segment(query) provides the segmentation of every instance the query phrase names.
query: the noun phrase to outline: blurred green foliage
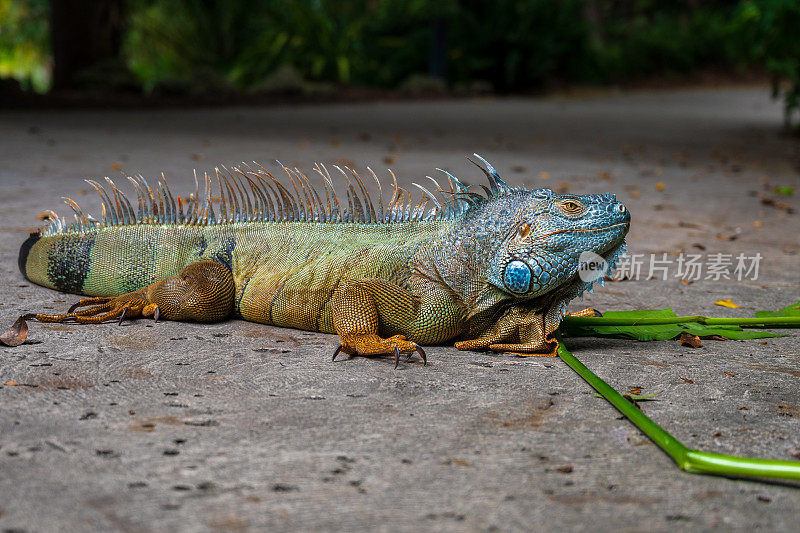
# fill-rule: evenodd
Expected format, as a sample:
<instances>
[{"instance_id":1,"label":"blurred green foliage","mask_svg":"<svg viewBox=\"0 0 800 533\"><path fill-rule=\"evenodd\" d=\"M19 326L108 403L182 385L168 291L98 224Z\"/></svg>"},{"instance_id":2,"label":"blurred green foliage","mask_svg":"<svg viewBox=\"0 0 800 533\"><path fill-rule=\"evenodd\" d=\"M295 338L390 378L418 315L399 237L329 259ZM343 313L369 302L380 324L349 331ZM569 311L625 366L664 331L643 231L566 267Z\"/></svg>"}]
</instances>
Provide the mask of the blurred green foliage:
<instances>
[{"instance_id":1,"label":"blurred green foliage","mask_svg":"<svg viewBox=\"0 0 800 533\"><path fill-rule=\"evenodd\" d=\"M799 106L800 96L800 0L432 0L127 0L128 20L123 59L148 90L175 94L269 90L290 85L306 93L341 84L387 87L435 86L423 79L428 68L435 27L446 28L446 84L453 88L479 87L483 90L528 92L563 83L610 83L654 76L681 76L710 67L735 71L761 66L773 76L775 91L786 101L787 121ZM51 61L48 52L48 0L0 0L0 76L22 79L28 88L45 89Z\"/></svg>"},{"instance_id":2,"label":"blurred green foliage","mask_svg":"<svg viewBox=\"0 0 800 533\"><path fill-rule=\"evenodd\" d=\"M48 0L0 0L0 78L14 78L20 81L23 88L36 90L40 92L47 90L50 82L51 64L49 45Z\"/></svg>"},{"instance_id":3,"label":"blurred green foliage","mask_svg":"<svg viewBox=\"0 0 800 533\"><path fill-rule=\"evenodd\" d=\"M800 110L800 2L796 0L749 0L740 4L735 24L747 45L750 59L755 61L762 62L772 78L773 96L783 98L786 124L791 127L793 118Z\"/></svg>"},{"instance_id":4,"label":"blurred green foliage","mask_svg":"<svg viewBox=\"0 0 800 533\"><path fill-rule=\"evenodd\" d=\"M282 65L290 64L308 80L384 86L395 86L403 77L426 68L428 29L426 25L430 16L453 9L456 2L349 0L276 0L261 2L240 0L134 0L126 49L131 67L141 78L152 85L163 79L177 78L192 79L199 73L226 79L237 89L246 90L262 81Z\"/></svg>"}]
</instances>

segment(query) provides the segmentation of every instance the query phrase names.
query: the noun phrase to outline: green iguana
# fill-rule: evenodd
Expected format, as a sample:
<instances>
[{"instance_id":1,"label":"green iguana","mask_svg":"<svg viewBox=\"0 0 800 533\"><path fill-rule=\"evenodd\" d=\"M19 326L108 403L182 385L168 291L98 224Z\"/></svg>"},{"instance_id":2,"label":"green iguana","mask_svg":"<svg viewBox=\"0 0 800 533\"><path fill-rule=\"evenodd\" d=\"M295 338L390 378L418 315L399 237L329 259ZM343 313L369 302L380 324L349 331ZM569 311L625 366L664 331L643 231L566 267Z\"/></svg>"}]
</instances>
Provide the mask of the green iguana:
<instances>
[{"instance_id":1,"label":"green iguana","mask_svg":"<svg viewBox=\"0 0 800 533\"><path fill-rule=\"evenodd\" d=\"M416 183L423 194L418 202L394 180L392 195L385 207L379 179L369 170L381 193L373 202L360 176L353 169L335 167L346 179L346 203L336 195L328 168L319 164L314 169L322 178L322 189L315 189L303 172L280 165L292 184L285 186L259 165L217 170L215 181L206 175L202 194L195 174L195 190L187 202L172 195L163 176L152 189L142 176L130 178L138 197L137 209L108 177L105 184L87 181L102 197L102 219L91 218L72 199L64 198L75 212L75 223L56 217L20 247L19 270L32 282L62 291L92 296L73 305L65 315L34 314L22 316L18 324L27 319L94 323L140 317L209 322L234 317L261 323L340 335L339 351L353 355L395 354L395 365L400 353L426 355L420 346L455 340L458 350L490 350L528 355L554 355L557 342L552 338L570 300L593 286L578 275L586 251L603 256L603 275L613 268L629 228L630 212L611 195L559 195L549 189L528 190L508 186L489 163L475 154L484 164L489 183L480 195L446 171L447 189L431 178L436 194ZM213 181L220 187L215 197Z\"/></svg>"}]
</instances>

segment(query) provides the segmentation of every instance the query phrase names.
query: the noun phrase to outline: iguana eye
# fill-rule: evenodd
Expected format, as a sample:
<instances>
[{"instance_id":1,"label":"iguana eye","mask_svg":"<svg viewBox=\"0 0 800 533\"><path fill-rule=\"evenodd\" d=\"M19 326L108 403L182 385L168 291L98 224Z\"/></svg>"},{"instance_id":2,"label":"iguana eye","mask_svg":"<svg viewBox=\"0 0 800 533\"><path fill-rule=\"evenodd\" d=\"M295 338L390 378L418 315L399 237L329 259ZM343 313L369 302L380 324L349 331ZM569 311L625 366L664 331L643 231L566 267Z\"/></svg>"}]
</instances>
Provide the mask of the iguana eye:
<instances>
[{"instance_id":1,"label":"iguana eye","mask_svg":"<svg viewBox=\"0 0 800 533\"><path fill-rule=\"evenodd\" d=\"M582 205L576 201L572 200L566 200L560 204L561 209L565 214L572 215L576 215L582 213L583 209Z\"/></svg>"}]
</instances>

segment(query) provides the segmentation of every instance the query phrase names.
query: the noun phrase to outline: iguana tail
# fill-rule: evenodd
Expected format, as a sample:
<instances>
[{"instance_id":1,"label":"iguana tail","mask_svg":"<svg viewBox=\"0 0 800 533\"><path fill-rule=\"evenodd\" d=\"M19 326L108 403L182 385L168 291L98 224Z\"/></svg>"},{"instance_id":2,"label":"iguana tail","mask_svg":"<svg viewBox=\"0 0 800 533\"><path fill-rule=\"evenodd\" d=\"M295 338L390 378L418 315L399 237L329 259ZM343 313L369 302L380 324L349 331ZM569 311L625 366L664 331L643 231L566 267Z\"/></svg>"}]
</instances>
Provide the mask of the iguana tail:
<instances>
[{"instance_id":1,"label":"iguana tail","mask_svg":"<svg viewBox=\"0 0 800 533\"><path fill-rule=\"evenodd\" d=\"M21 273L31 282L64 292L93 296L116 296L140 289L162 278L175 275L186 265L197 260L203 239L199 228L188 226L143 225L137 225L104 227L83 232L71 232L49 235L33 234L21 245L18 261Z\"/></svg>"}]
</instances>

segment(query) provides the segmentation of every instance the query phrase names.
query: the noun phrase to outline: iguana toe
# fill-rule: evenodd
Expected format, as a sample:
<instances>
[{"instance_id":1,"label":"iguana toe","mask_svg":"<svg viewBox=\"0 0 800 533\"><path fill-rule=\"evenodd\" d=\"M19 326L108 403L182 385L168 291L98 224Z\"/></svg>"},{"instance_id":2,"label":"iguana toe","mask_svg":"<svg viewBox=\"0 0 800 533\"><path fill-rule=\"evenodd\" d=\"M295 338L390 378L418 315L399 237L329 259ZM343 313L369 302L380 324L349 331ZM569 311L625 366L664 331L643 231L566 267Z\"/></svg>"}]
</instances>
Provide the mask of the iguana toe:
<instances>
[{"instance_id":1,"label":"iguana toe","mask_svg":"<svg viewBox=\"0 0 800 533\"><path fill-rule=\"evenodd\" d=\"M543 344L493 344L488 347L493 351L501 352L507 355L514 355L524 357L540 356L545 357L557 357L557 343L548 342Z\"/></svg>"},{"instance_id":2,"label":"iguana toe","mask_svg":"<svg viewBox=\"0 0 800 533\"><path fill-rule=\"evenodd\" d=\"M603 313L593 308L585 308L581 310L576 312L568 312L566 316L575 317L601 317Z\"/></svg>"}]
</instances>

